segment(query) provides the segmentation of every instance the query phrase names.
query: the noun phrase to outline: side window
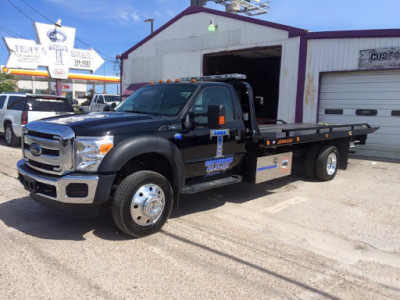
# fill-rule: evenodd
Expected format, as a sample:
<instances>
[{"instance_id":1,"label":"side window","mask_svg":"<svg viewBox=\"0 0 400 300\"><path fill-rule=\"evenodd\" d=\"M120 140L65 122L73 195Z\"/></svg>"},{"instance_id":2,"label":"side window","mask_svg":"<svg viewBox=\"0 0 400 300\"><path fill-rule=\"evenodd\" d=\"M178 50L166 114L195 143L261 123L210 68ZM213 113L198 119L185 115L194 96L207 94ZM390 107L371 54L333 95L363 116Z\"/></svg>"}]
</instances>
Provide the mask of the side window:
<instances>
[{"instance_id":1,"label":"side window","mask_svg":"<svg viewBox=\"0 0 400 300\"><path fill-rule=\"evenodd\" d=\"M231 97L229 91L224 87L208 87L203 90L189 112L192 114L195 126L203 126L207 127L208 123L208 105L224 105L225 109L225 114L226 122L234 121L233 107Z\"/></svg>"},{"instance_id":2,"label":"side window","mask_svg":"<svg viewBox=\"0 0 400 300\"><path fill-rule=\"evenodd\" d=\"M6 98L6 96L4 95L2 96L0 96L0 109L2 109L4 105Z\"/></svg>"},{"instance_id":3,"label":"side window","mask_svg":"<svg viewBox=\"0 0 400 300\"><path fill-rule=\"evenodd\" d=\"M25 97L17 96L10 96L9 99L7 106L7 110L8 109L23 111L25 108Z\"/></svg>"},{"instance_id":4,"label":"side window","mask_svg":"<svg viewBox=\"0 0 400 300\"><path fill-rule=\"evenodd\" d=\"M104 103L104 99L103 95L101 95L98 97L98 101L96 101L100 104L104 104L105 102Z\"/></svg>"}]
</instances>

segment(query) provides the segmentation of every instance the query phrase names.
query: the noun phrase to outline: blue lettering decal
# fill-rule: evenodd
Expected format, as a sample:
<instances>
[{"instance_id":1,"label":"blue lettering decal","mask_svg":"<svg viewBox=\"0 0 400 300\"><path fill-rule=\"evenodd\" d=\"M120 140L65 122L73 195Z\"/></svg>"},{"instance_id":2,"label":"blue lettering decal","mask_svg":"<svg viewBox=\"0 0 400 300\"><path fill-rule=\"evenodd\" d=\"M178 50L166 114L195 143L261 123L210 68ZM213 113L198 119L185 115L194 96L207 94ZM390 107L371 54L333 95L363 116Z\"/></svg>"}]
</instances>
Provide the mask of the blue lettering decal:
<instances>
[{"instance_id":1,"label":"blue lettering decal","mask_svg":"<svg viewBox=\"0 0 400 300\"><path fill-rule=\"evenodd\" d=\"M212 136L221 136L228 135L227 130L213 130L212 132Z\"/></svg>"},{"instance_id":2,"label":"blue lettering decal","mask_svg":"<svg viewBox=\"0 0 400 300\"><path fill-rule=\"evenodd\" d=\"M210 130L210 138L217 137L217 146L216 157L223 157L223 148L224 136L228 136L229 138L230 133L229 129L219 129L217 130Z\"/></svg>"},{"instance_id":3,"label":"blue lettering decal","mask_svg":"<svg viewBox=\"0 0 400 300\"><path fill-rule=\"evenodd\" d=\"M257 172L263 171L271 169L277 168L277 165L276 164L274 165L267 166L263 167L257 168Z\"/></svg>"},{"instance_id":4,"label":"blue lettering decal","mask_svg":"<svg viewBox=\"0 0 400 300\"><path fill-rule=\"evenodd\" d=\"M233 161L233 157L227 157L229 158L224 158L207 161L205 163L206 170L207 176L210 175L215 175L220 174L224 172L230 168Z\"/></svg>"}]
</instances>

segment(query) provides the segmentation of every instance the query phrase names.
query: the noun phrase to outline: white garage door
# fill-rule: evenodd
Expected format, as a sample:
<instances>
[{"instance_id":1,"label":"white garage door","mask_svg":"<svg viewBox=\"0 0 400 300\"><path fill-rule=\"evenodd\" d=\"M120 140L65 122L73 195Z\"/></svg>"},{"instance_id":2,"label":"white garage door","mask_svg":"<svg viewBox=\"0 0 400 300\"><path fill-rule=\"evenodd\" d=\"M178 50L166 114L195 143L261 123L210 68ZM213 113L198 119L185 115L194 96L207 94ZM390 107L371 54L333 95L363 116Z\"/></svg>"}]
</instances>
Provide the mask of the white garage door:
<instances>
[{"instance_id":1,"label":"white garage door","mask_svg":"<svg viewBox=\"0 0 400 300\"><path fill-rule=\"evenodd\" d=\"M368 123L374 126L382 127L375 133L368 135L366 146L358 146L357 154L369 156L400 159L400 71L394 70L392 71L354 72L336 73L322 74L320 89L320 101L318 115L319 122L336 123Z\"/></svg>"}]
</instances>

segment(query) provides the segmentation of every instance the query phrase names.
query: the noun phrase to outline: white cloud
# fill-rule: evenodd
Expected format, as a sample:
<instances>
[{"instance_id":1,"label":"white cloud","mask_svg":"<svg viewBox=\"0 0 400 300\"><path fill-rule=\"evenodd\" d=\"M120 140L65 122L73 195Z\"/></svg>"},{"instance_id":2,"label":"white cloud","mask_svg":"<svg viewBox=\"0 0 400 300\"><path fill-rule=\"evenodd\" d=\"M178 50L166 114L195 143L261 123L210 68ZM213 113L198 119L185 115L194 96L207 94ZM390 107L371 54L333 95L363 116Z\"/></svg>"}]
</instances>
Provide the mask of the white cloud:
<instances>
[{"instance_id":1,"label":"white cloud","mask_svg":"<svg viewBox=\"0 0 400 300\"><path fill-rule=\"evenodd\" d=\"M82 17L82 18L94 20L105 20L112 24L125 25L140 22L145 19L143 18L144 12L132 5L133 1L125 0L88 0L84 1L78 0L45 0L45 1L61 8L64 10Z\"/></svg>"},{"instance_id":2,"label":"white cloud","mask_svg":"<svg viewBox=\"0 0 400 300\"><path fill-rule=\"evenodd\" d=\"M135 21L136 22L138 22L142 20L139 15L135 12L134 12L130 14L131 19Z\"/></svg>"}]
</instances>

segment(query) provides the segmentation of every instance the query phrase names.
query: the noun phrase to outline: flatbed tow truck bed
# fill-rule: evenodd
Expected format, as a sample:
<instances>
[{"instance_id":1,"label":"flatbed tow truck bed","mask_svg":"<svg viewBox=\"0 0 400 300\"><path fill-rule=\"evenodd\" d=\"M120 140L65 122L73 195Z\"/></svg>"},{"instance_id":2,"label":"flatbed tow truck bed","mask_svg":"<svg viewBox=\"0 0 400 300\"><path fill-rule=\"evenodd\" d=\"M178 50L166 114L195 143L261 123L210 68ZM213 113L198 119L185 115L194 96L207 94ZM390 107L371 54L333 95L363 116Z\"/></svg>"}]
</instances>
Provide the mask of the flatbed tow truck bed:
<instances>
[{"instance_id":1,"label":"flatbed tow truck bed","mask_svg":"<svg viewBox=\"0 0 400 300\"><path fill-rule=\"evenodd\" d=\"M321 141L325 140L352 137L358 137L361 139L365 139L367 134L375 131L380 127L372 127L368 124L364 123L356 124L330 124L304 123L306 124L284 123L286 124L264 125L258 125L258 129L253 137L254 141L259 143L263 148L276 147L282 145L289 145Z\"/></svg>"}]
</instances>

